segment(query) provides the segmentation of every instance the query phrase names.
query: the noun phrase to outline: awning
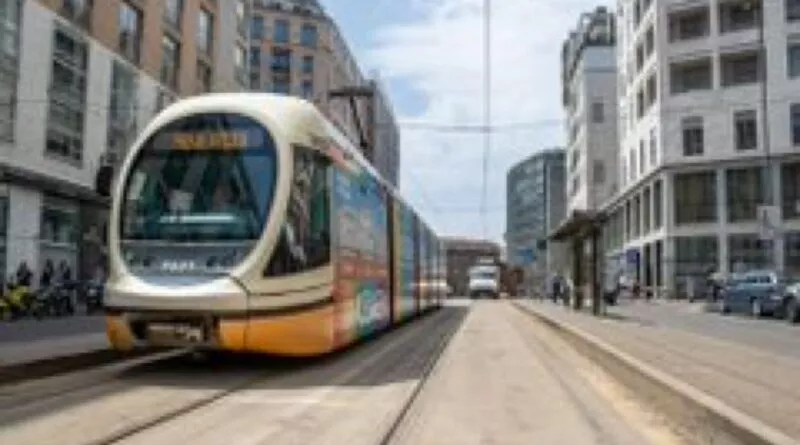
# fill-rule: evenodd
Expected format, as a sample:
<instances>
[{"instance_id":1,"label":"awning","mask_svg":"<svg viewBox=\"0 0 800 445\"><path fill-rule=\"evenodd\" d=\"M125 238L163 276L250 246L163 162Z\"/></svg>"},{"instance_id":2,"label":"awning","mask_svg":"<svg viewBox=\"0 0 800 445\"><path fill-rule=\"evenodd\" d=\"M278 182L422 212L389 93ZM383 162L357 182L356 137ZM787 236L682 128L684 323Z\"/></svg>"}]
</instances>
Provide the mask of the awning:
<instances>
[{"instance_id":1,"label":"awning","mask_svg":"<svg viewBox=\"0 0 800 445\"><path fill-rule=\"evenodd\" d=\"M592 231L600 228L604 220L605 215L601 212L579 210L575 210L562 222L559 227L548 236L548 239L552 241L564 241L574 237L579 237L587 235Z\"/></svg>"}]
</instances>

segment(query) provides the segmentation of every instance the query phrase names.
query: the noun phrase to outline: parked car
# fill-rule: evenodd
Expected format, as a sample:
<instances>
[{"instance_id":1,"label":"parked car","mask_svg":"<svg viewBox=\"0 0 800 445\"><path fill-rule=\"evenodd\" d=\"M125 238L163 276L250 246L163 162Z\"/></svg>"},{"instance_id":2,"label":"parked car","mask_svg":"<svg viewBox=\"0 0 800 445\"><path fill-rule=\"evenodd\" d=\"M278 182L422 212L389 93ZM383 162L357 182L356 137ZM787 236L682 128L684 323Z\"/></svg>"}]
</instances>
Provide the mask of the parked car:
<instances>
[{"instance_id":1,"label":"parked car","mask_svg":"<svg viewBox=\"0 0 800 445\"><path fill-rule=\"evenodd\" d=\"M774 271L764 270L762 271L753 271L738 275L729 280L724 290L720 303L720 309L722 313L736 312L741 313L747 313L755 317L767 315L782 315L786 312L790 294L790 286L796 283Z\"/></svg>"}]
</instances>

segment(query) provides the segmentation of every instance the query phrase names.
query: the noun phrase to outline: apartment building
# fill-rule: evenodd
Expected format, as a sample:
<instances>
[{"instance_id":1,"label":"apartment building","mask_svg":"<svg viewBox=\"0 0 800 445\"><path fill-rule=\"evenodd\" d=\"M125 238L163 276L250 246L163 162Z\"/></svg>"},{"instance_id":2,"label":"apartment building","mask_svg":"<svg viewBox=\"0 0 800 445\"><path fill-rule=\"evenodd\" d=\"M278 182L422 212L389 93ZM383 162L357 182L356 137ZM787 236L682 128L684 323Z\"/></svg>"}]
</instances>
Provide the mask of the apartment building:
<instances>
[{"instance_id":1,"label":"apartment building","mask_svg":"<svg viewBox=\"0 0 800 445\"><path fill-rule=\"evenodd\" d=\"M176 98L205 92L241 90L246 86L247 2L239 0L0 0L0 197L0 269L7 277L23 260L38 274L46 260L68 263L74 277L90 277L104 262L108 203L93 192L98 172L107 165L114 166L149 119Z\"/></svg>"},{"instance_id":2,"label":"apartment building","mask_svg":"<svg viewBox=\"0 0 800 445\"><path fill-rule=\"evenodd\" d=\"M618 0L618 106L620 145L618 177L621 189L605 208L611 217L606 227L606 250L611 261L622 266L627 275L648 286L657 286L682 293L692 284L699 285L711 271L729 272L764 267L800 273L800 40L800 0Z\"/></svg>"},{"instance_id":3,"label":"apartment building","mask_svg":"<svg viewBox=\"0 0 800 445\"><path fill-rule=\"evenodd\" d=\"M562 100L566 116L567 145L566 149L567 165L567 215L576 210L596 210L616 191L617 127L617 82L615 44L616 27L613 14L604 7L599 7L593 11L582 15L576 29L570 33L562 48L561 72L563 93Z\"/></svg>"},{"instance_id":4,"label":"apartment building","mask_svg":"<svg viewBox=\"0 0 800 445\"><path fill-rule=\"evenodd\" d=\"M385 178L396 185L398 175L399 131L387 97L379 81L367 79L362 73L351 51L336 24L316 0L254 0L250 36L251 41L249 67L250 89L293 95L310 100L358 146L362 141L370 145L364 154ZM352 87L361 88L365 95L355 100L355 114L347 98L331 98L331 92Z\"/></svg>"}]
</instances>

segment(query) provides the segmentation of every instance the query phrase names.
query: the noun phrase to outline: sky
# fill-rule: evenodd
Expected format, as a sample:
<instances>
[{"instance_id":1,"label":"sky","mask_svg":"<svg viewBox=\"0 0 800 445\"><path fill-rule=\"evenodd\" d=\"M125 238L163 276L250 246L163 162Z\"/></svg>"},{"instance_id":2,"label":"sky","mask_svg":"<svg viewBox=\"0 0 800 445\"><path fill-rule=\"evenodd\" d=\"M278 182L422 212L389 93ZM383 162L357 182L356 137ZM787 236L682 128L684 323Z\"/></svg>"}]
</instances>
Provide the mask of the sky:
<instances>
[{"instance_id":1,"label":"sky","mask_svg":"<svg viewBox=\"0 0 800 445\"><path fill-rule=\"evenodd\" d=\"M564 144L563 115L560 98L560 50L567 33L576 27L579 15L609 1L599 0L495 0L491 1L492 31L491 60L492 82L492 123L502 129L493 135L488 159L487 222L485 231L481 213L484 143L484 137L479 134L432 131L413 124L482 125L484 114L483 89L483 0L322 0L323 5L338 24L364 72L377 71L386 86L401 128L401 192L422 216L439 234L491 239L502 243L505 230L506 173L510 167L540 150Z\"/></svg>"}]
</instances>

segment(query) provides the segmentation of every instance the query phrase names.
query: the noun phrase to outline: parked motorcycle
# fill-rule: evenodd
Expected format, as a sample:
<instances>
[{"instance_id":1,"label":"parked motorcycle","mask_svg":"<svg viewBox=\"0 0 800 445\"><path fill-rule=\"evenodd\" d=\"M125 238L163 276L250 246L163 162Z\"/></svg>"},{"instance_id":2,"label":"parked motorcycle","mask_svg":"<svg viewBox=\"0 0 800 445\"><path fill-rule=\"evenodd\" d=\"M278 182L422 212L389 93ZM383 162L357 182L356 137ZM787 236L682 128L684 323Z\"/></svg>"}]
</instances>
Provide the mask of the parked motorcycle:
<instances>
[{"instance_id":1,"label":"parked motorcycle","mask_svg":"<svg viewBox=\"0 0 800 445\"><path fill-rule=\"evenodd\" d=\"M104 288L104 284L96 280L92 280L85 284L84 289L84 300L87 314L90 314L102 311L103 307Z\"/></svg>"}]
</instances>

